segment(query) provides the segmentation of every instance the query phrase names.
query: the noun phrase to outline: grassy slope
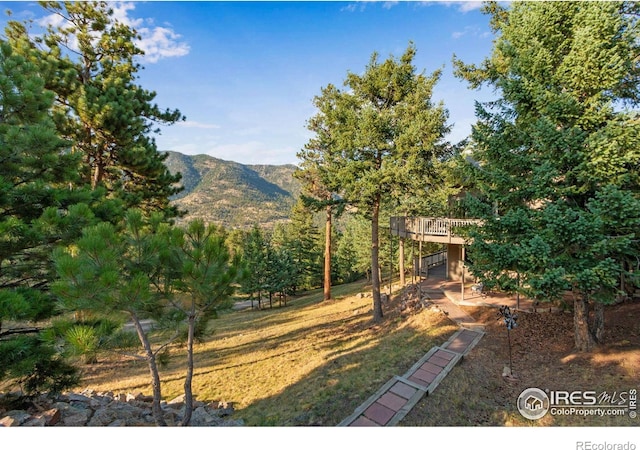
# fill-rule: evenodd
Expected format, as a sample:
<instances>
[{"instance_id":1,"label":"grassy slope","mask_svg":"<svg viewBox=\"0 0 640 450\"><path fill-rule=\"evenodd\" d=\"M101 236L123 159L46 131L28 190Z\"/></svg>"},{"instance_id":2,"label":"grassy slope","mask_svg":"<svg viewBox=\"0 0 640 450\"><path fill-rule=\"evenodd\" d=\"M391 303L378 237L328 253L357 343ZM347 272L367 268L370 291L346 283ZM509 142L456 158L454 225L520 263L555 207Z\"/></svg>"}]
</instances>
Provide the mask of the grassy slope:
<instances>
[{"instance_id":1,"label":"grassy slope","mask_svg":"<svg viewBox=\"0 0 640 450\"><path fill-rule=\"evenodd\" d=\"M322 292L315 292L295 300L286 307L255 311L240 311L226 314L212 323L215 333L211 338L197 346L195 377L193 387L198 399L204 401L223 400L235 403L236 416L244 419L248 425L336 425L394 375L403 373L434 345L442 343L455 331L455 327L443 315L425 310L420 313L404 317L391 310L382 326L373 326L371 322L371 299L352 294L366 290L365 283L359 282L334 288L335 301L322 302ZM146 364L129 361L106 361L96 367L90 368L83 386L99 390L150 392ZM182 393L184 376L183 356L176 356L162 372L164 397L170 399Z\"/></svg>"}]
</instances>

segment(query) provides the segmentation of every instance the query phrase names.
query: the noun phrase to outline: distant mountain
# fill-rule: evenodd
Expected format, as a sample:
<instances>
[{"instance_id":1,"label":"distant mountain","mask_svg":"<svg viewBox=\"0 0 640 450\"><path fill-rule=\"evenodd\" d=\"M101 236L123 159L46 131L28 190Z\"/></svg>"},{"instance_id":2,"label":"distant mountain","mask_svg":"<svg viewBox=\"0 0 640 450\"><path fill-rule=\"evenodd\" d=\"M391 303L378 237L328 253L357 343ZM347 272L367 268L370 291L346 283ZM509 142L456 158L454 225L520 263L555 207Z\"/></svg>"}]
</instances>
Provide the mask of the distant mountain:
<instances>
[{"instance_id":1,"label":"distant mountain","mask_svg":"<svg viewBox=\"0 0 640 450\"><path fill-rule=\"evenodd\" d=\"M288 220L290 210L300 192L300 184L292 175L296 169L296 165L247 165L219 159L206 155L185 155L177 152L169 151L165 164L171 173L181 172L182 176L181 184L186 188L172 200L173 204L188 212L183 221L200 218L209 223L220 224L230 228L249 228L255 223L269 227L276 223Z\"/></svg>"}]
</instances>

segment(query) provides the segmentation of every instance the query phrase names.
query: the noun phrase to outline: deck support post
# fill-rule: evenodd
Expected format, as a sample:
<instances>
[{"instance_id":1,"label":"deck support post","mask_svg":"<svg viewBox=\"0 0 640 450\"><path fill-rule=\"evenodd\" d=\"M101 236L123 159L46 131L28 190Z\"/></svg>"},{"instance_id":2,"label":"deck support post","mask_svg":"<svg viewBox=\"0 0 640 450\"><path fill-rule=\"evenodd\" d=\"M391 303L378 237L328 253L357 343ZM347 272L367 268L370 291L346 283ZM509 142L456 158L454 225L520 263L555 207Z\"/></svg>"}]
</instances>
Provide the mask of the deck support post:
<instances>
[{"instance_id":1,"label":"deck support post","mask_svg":"<svg viewBox=\"0 0 640 450\"><path fill-rule=\"evenodd\" d=\"M405 255L404 249L405 243L405 239L401 237L399 240L399 265L400 279L400 283L401 287L405 287L405 272L404 274L405 269L404 265Z\"/></svg>"}]
</instances>

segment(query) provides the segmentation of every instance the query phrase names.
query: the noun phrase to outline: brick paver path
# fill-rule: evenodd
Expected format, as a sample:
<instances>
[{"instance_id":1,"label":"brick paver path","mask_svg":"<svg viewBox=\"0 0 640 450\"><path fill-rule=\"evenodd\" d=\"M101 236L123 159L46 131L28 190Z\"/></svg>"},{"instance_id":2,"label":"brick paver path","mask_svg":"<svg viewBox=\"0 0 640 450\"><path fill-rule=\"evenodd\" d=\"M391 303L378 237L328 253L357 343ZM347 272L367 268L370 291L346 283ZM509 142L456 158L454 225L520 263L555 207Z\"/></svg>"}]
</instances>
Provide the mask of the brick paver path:
<instances>
[{"instance_id":1,"label":"brick paver path","mask_svg":"<svg viewBox=\"0 0 640 450\"><path fill-rule=\"evenodd\" d=\"M395 376L384 385L374 394L361 405L348 417L338 424L338 426L393 426L400 422L422 397L434 391L440 382L459 361L477 344L484 334L482 326L476 323L474 319L453 303L447 297L441 290L427 288L426 295L453 320L462 327L442 345L434 347L419 360L402 376Z\"/></svg>"}]
</instances>

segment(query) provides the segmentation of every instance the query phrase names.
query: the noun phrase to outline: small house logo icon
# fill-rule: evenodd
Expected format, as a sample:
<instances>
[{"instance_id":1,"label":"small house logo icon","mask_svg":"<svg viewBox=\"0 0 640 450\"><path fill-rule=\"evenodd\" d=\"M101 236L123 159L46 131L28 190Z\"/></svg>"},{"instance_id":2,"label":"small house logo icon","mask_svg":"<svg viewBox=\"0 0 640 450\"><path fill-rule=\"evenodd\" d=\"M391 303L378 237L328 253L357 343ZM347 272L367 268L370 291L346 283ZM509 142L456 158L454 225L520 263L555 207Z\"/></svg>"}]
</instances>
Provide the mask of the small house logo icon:
<instances>
[{"instance_id":1,"label":"small house logo icon","mask_svg":"<svg viewBox=\"0 0 640 450\"><path fill-rule=\"evenodd\" d=\"M525 408L530 411L537 411L543 408L543 403L544 402L535 396L531 395L525 400Z\"/></svg>"},{"instance_id":2,"label":"small house logo icon","mask_svg":"<svg viewBox=\"0 0 640 450\"><path fill-rule=\"evenodd\" d=\"M533 420L541 419L548 412L550 403L548 396L545 392L537 388L528 388L523 391L518 398L517 405L519 411L523 417Z\"/></svg>"}]
</instances>

